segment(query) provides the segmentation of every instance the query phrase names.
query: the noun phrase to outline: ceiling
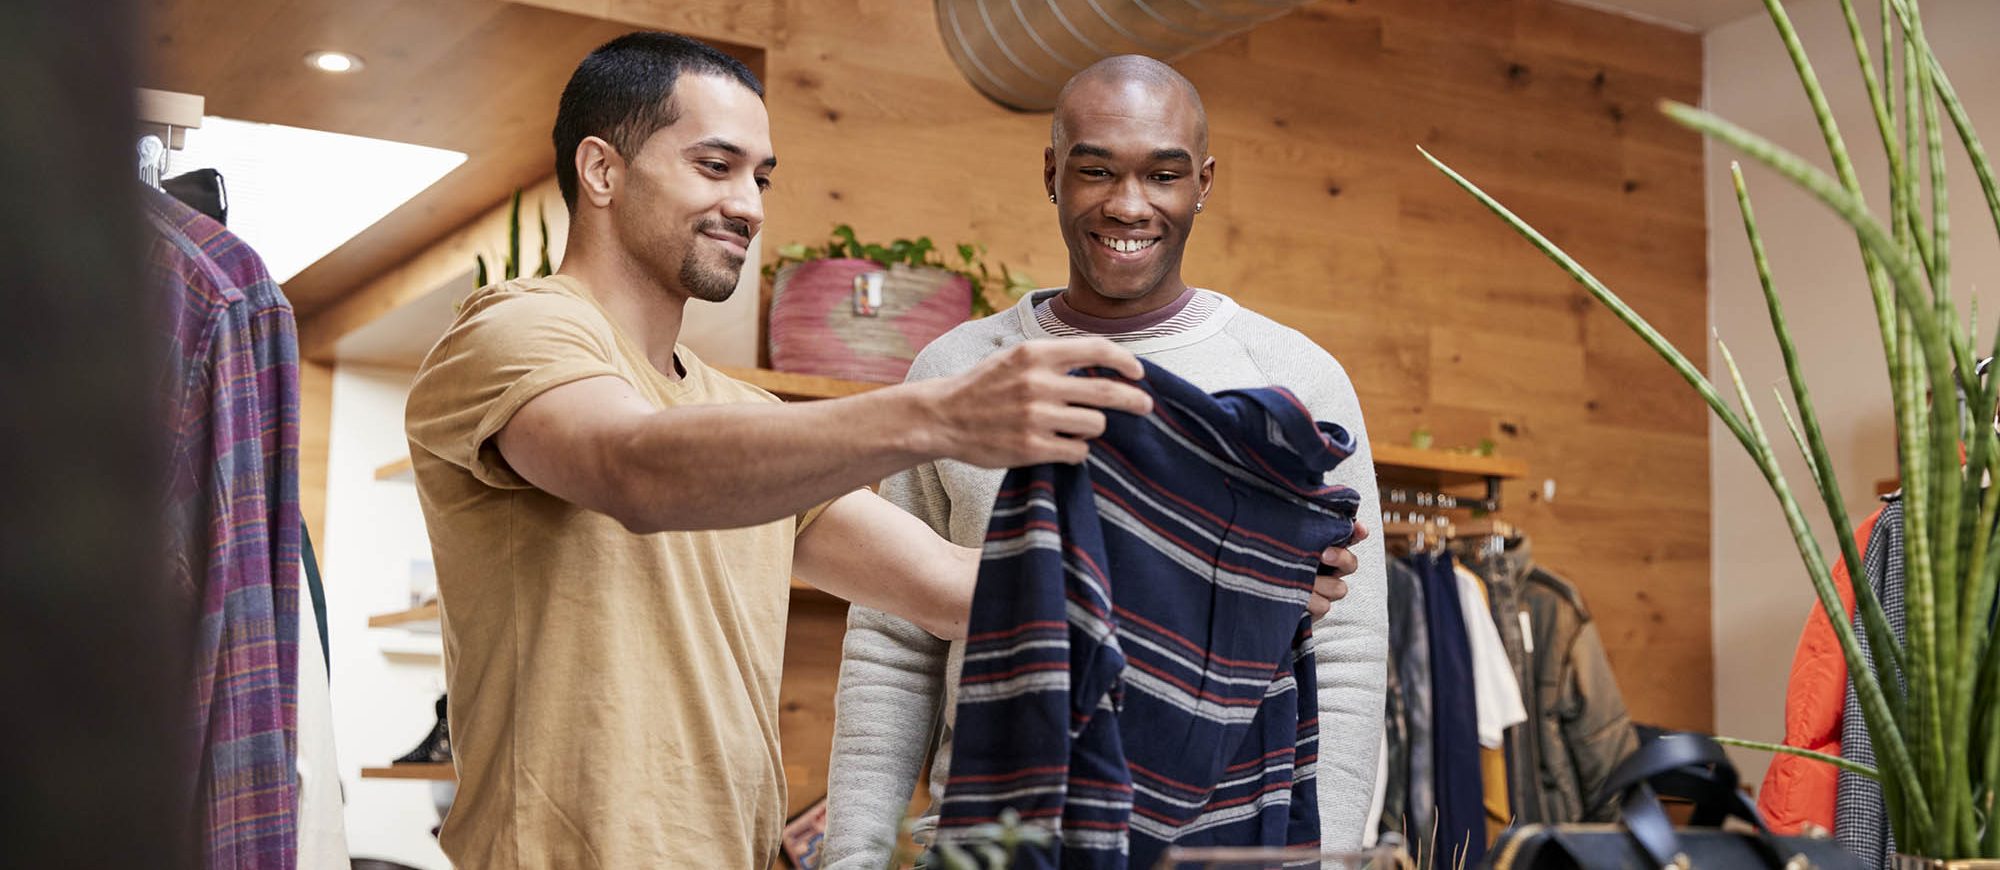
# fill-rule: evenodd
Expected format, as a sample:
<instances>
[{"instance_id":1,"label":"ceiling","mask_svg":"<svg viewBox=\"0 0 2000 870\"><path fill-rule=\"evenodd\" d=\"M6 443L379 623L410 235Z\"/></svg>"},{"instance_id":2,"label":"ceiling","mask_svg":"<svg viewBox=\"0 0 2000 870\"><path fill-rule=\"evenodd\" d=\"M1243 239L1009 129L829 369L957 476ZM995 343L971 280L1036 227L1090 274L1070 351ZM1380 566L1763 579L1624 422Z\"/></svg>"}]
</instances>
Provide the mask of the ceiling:
<instances>
[{"instance_id":1,"label":"ceiling","mask_svg":"<svg viewBox=\"0 0 2000 870\"><path fill-rule=\"evenodd\" d=\"M1764 11L1762 0L1566 0L1576 4L1616 11L1693 31L1702 32Z\"/></svg>"},{"instance_id":2,"label":"ceiling","mask_svg":"<svg viewBox=\"0 0 2000 870\"><path fill-rule=\"evenodd\" d=\"M155 0L149 3L142 85L205 96L210 115L351 134L466 152L468 160L430 188L284 284L302 321L502 201L514 189L548 177L553 159L549 137L558 95L577 61L597 45L635 28L613 22L497 0L258 0ZM303 56L319 49L337 49L361 56L365 65L357 74L333 75L308 68ZM719 44L758 68L761 52Z\"/></svg>"}]
</instances>

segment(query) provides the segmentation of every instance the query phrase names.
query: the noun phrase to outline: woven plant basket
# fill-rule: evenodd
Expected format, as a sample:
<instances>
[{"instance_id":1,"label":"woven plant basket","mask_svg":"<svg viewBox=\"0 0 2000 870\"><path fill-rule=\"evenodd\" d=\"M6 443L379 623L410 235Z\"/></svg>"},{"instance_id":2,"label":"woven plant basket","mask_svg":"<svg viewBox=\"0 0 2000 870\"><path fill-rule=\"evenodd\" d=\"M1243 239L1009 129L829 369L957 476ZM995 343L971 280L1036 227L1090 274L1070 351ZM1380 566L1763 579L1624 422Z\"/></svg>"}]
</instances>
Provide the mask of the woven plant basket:
<instances>
[{"instance_id":1,"label":"woven plant basket","mask_svg":"<svg viewBox=\"0 0 2000 870\"><path fill-rule=\"evenodd\" d=\"M898 265L886 269L873 261L857 259L822 259L788 265L775 275L769 327L770 361L775 370L881 383L900 383L917 353L930 342L969 318L971 286L965 277L939 269ZM867 283L876 272L881 274L878 293L861 292L862 302L857 304L857 280Z\"/></svg>"}]
</instances>

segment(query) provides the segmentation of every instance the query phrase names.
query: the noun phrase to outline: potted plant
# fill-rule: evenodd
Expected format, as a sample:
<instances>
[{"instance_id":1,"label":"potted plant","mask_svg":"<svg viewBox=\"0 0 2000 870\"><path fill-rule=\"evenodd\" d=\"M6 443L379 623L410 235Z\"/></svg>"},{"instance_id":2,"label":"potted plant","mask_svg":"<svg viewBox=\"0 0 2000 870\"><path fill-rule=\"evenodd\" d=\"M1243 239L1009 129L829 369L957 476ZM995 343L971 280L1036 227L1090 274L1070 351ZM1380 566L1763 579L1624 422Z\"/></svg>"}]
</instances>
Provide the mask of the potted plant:
<instances>
[{"instance_id":1,"label":"potted plant","mask_svg":"<svg viewBox=\"0 0 2000 870\"><path fill-rule=\"evenodd\" d=\"M784 245L762 273L774 283L769 324L769 352L773 369L883 383L901 382L918 350L966 319L992 313L1034 287L1027 277L1000 265L996 273L984 262L984 247L968 244L956 245L956 260L948 260L929 238L897 239L885 245L860 242L850 225L837 225L825 245Z\"/></svg>"},{"instance_id":2,"label":"potted plant","mask_svg":"<svg viewBox=\"0 0 2000 870\"><path fill-rule=\"evenodd\" d=\"M501 281L510 281L520 277L520 250L521 234L520 215L523 193L519 188L512 195L508 221L508 249L502 264ZM553 273L553 262L550 256L548 227L544 205L538 203L538 219L540 231L540 248L541 264L534 273L532 277L547 277ZM483 255L476 255L476 287L486 287L491 277L489 267Z\"/></svg>"},{"instance_id":3,"label":"potted plant","mask_svg":"<svg viewBox=\"0 0 2000 870\"><path fill-rule=\"evenodd\" d=\"M1879 67L1851 0L1840 1L1891 172L1890 213L1886 220L1871 213L1819 82L1780 0L1764 0L1814 109L1837 173L1832 177L1741 127L1692 107L1669 102L1661 108L1671 119L1748 154L1819 200L1856 231L1891 380L1904 498L1907 642L1899 642L1861 570L1851 571L1853 592L1872 656L1864 657L1849 619L1832 618L1879 768L1792 748L1732 740L1734 744L1815 757L1880 781L1900 852L1899 865L1922 866L1960 859L2000 859L2000 815L1995 814L1995 790L2000 787L2000 644L1995 644L1992 615L2000 579L2000 487L1982 485L2000 466L2000 444L1993 427L2000 380L1975 375L1975 324L1959 317L1953 302L1944 141L1949 133L1961 142L1977 174L1996 228L2000 231L2000 184L1950 80L1927 44L1916 0L1883 0ZM1464 177L1427 153L1423 156L1569 273L1647 342L1699 393L1754 460L1777 497L1820 604L1829 615L1845 613L1818 543L1778 463L1771 439L1725 344L1719 347L1739 404L1733 408L1701 371L1583 266ZM1797 416L1778 395L1779 407L1838 536L1837 549L1851 567L1861 564L1831 459L1772 279L1740 167L1733 167L1738 204L1786 369Z\"/></svg>"}]
</instances>

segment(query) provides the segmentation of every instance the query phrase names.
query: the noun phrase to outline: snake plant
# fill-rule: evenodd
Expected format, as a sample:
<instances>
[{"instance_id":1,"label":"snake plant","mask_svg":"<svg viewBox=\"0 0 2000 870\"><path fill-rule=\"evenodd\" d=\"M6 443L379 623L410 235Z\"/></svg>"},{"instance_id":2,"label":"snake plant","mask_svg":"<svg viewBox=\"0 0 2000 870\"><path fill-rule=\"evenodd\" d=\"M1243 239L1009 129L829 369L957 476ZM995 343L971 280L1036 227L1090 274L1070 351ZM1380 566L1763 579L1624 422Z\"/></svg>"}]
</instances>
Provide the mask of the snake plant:
<instances>
[{"instance_id":1,"label":"snake plant","mask_svg":"<svg viewBox=\"0 0 2000 870\"><path fill-rule=\"evenodd\" d=\"M1953 300L1945 145L1949 132L1969 156L1996 231L2000 233L2000 202L1992 167L1954 86L1927 42L1917 0L1880 0L1880 33L1865 31L1851 0L1839 0L1890 174L1889 213L1871 213L1822 87L1780 0L1763 0L1812 106L1835 170L1832 176L1742 127L1693 107L1666 101L1661 110L1672 119L1763 164L1828 207L1852 229L1860 249L1890 381L1905 507L1906 637L1899 642L1861 570L1849 574L1871 656L1865 658L1849 619L1832 620L1880 767L1871 768L1786 747L1735 742L1832 761L1881 782L1899 850L1939 858L2000 857L2000 821L1993 813L2000 762L2000 649L1992 633L2000 550L1995 532L2000 486L1985 486L2000 463L1995 431L1996 381L1975 375L1975 322L1960 317ZM1590 271L1470 181L1425 151L1424 157L1566 271L1644 340L1697 391L1755 462L1778 500L1821 607L1832 615L1846 612L1818 541L1726 344L1717 343L1737 404ZM1861 563L1833 464L1773 279L1740 165L1732 164L1736 198L1797 412L1776 398L1792 441L1804 454L1811 483L1835 528L1837 552L1853 567Z\"/></svg>"}]
</instances>

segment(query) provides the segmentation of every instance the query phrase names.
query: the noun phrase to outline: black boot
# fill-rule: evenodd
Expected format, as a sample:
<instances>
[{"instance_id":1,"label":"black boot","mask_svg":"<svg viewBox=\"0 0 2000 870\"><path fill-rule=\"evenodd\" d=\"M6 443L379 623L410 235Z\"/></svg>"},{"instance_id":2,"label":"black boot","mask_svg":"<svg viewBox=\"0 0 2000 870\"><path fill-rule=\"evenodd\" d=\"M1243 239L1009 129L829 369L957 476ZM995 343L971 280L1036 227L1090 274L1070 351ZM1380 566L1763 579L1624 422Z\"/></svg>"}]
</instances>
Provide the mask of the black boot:
<instances>
[{"instance_id":1,"label":"black boot","mask_svg":"<svg viewBox=\"0 0 2000 870\"><path fill-rule=\"evenodd\" d=\"M452 761L451 747L446 714L447 704L447 696L441 695L436 703L437 721L432 731L417 747L394 761L399 764L418 763L448 763Z\"/></svg>"}]
</instances>

